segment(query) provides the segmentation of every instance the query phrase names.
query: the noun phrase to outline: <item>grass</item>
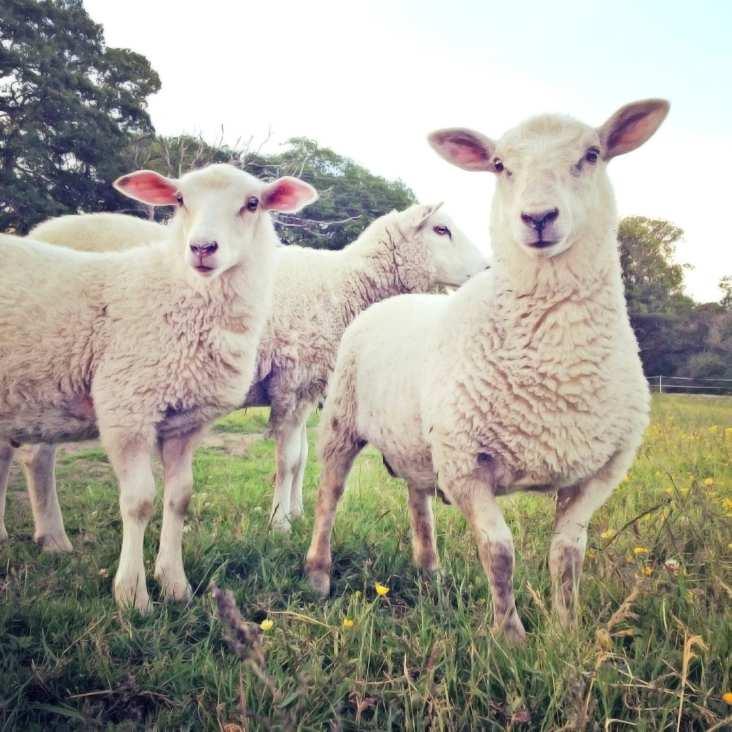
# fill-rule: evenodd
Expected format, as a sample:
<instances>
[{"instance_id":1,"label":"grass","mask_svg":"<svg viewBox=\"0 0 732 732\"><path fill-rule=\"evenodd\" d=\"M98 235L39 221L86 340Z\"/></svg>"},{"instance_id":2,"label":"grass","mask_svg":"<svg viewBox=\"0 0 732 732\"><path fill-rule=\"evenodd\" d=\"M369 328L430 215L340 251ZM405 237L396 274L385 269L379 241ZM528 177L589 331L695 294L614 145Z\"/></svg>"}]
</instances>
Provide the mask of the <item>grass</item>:
<instances>
[{"instance_id":1,"label":"grass","mask_svg":"<svg viewBox=\"0 0 732 732\"><path fill-rule=\"evenodd\" d=\"M221 420L219 436L246 441L246 455L233 454L219 446L199 451L195 464L196 491L190 510L183 557L196 597L186 606L157 604L149 616L116 611L110 591L121 538L115 483L103 453L96 449L63 456L58 469L61 500L74 555L43 555L32 542L32 522L18 472L12 475L7 520L12 542L0 549L0 729L130 728L323 729L641 729L730 729L732 709L721 697L731 690L732 612L732 460L732 400L681 396L655 397L653 422L631 473L593 520L581 594L583 613L579 629L570 633L558 629L547 612L549 581L546 560L553 513L549 497L517 494L501 501L515 537L517 605L530 637L525 648L507 648L491 636L489 590L464 519L452 508L436 505L438 539L444 572L434 581L425 580L411 565L404 487L387 475L378 454L368 448L356 463L336 524L334 543L334 592L326 602L312 596L302 576L302 559L307 548L318 468L312 459L306 475L306 518L286 537L268 530L273 444L257 437L266 423L264 410L241 412ZM244 662L228 649L209 589L210 582L232 590L245 620L273 622ZM160 507L147 532L145 558L151 576L160 525ZM386 598L375 595L376 581L390 587ZM160 594L150 578L153 600ZM255 659L259 643L265 660Z\"/></svg>"}]
</instances>

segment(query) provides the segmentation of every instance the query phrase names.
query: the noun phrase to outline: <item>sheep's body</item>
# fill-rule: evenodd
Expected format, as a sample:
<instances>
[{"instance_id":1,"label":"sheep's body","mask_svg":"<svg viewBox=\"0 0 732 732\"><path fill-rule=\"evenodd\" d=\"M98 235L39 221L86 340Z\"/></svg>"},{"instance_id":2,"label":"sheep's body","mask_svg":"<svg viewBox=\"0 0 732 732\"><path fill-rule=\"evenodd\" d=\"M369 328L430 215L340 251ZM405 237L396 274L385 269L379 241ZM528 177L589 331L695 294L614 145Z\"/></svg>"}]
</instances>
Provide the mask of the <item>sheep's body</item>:
<instances>
[{"instance_id":1,"label":"sheep's body","mask_svg":"<svg viewBox=\"0 0 732 732\"><path fill-rule=\"evenodd\" d=\"M79 215L66 215L50 219L39 224L30 231L28 238L38 241L70 247L78 251L98 252L119 251L162 239L166 236L166 227L160 224L125 214L111 213L94 213Z\"/></svg>"},{"instance_id":2,"label":"sheep's body","mask_svg":"<svg viewBox=\"0 0 732 732\"><path fill-rule=\"evenodd\" d=\"M377 302L404 293L429 291L446 276L455 285L485 267L485 259L453 226L453 261L448 264L436 262L432 249L424 240L435 236L431 231L436 224L454 226L441 212L431 213L429 208L414 206L403 212L393 212L374 221L354 243L337 253L291 246L279 251L275 278L273 311L265 330L258 358L257 375L245 405L271 405L270 429L277 442L277 476L272 511L274 526L287 530L290 518L302 513L302 484L307 455L306 420L317 404L323 399L343 332L358 314Z\"/></svg>"},{"instance_id":3,"label":"sheep's body","mask_svg":"<svg viewBox=\"0 0 732 732\"><path fill-rule=\"evenodd\" d=\"M353 244L338 252L291 246L276 250L273 307L260 343L254 382L242 406L271 406L270 430L277 444L277 476L272 507L273 525L286 531L291 518L302 513L302 485L308 450L305 424L310 413L323 398L343 331L356 315L377 301L406 292L425 292L444 279L456 285L485 266L483 257L456 229L445 214L424 206L415 206L403 212L392 212L374 221ZM123 246L155 240L164 234L167 228L138 219L112 214L104 221L99 214L50 220L39 227L41 233L62 244L72 245L75 218L87 241L98 250L115 251ZM431 229L438 224L451 226L452 244L439 242L449 253L447 263L437 258L425 239L437 238ZM60 517L50 522L62 526L45 545L50 549L67 544ZM27 462L32 464L35 451L46 466L53 464L36 448L28 448ZM95 223L101 224L96 235L92 232Z\"/></svg>"},{"instance_id":4,"label":"sheep's body","mask_svg":"<svg viewBox=\"0 0 732 732\"><path fill-rule=\"evenodd\" d=\"M251 384L259 341L270 308L276 234L265 208L289 210L316 195L311 187L287 177L269 185L229 166L212 166L175 182L145 170L117 181L124 192L152 203L174 203L184 193L189 204L177 214L162 240L121 252L89 253L8 236L0 237L5 279L0 298L0 444L60 442L99 435L119 480L123 530L122 551L114 588L118 603L149 607L142 553L144 531L151 514L155 487L149 457L155 446L160 451L165 475L165 499L162 534L156 570L166 596L177 600L191 594L182 565L181 542L184 515L192 487L192 455L198 438L208 422L240 406ZM45 490L54 492L52 459L45 469ZM241 202L256 201L253 214L245 214ZM0 471L9 460L6 447L0 455ZM4 484L0 501L4 508Z\"/></svg>"},{"instance_id":5,"label":"sheep's body","mask_svg":"<svg viewBox=\"0 0 732 732\"><path fill-rule=\"evenodd\" d=\"M474 132L455 129L436 134L443 155L461 167L499 171L512 167L516 178L498 187L492 210L493 270L477 277L452 296L394 298L371 308L352 324L343 337L321 421L320 449L323 471L307 567L313 587L324 593L329 589L330 539L335 509L352 462L365 444L371 443L381 451L389 469L407 481L415 562L432 571L438 564L429 496L437 492L462 510L473 529L493 595L495 626L512 639L521 640L525 632L516 612L512 591L513 541L495 497L513 490L546 490L557 493L557 517L550 555L555 608L564 622L571 621L590 517L610 494L632 462L649 419L649 393L626 309L616 237L614 196L602 169L588 169L597 162L596 145L607 144L608 157L618 153L629 130L640 138L633 126L648 112L629 113L606 136L572 120L550 116L533 119L495 143ZM586 153L585 190L579 187L582 165L570 165ZM557 200L563 205L540 215L526 214ZM569 196L562 188L558 171L566 171Z\"/></svg>"}]
</instances>

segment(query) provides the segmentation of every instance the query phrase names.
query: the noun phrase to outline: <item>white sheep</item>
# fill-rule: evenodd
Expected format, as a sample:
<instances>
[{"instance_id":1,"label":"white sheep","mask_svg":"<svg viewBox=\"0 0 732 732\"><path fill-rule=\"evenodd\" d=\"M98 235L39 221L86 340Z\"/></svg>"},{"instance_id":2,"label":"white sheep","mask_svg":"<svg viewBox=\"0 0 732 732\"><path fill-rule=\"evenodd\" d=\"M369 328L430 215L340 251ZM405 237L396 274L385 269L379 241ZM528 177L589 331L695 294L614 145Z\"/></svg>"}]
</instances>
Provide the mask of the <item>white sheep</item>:
<instances>
[{"instance_id":1,"label":"white sheep","mask_svg":"<svg viewBox=\"0 0 732 732\"><path fill-rule=\"evenodd\" d=\"M486 268L487 262L478 249L466 238L440 206L415 205L404 211L389 213L372 222L353 243L337 253L294 246L277 249L273 309L261 341L255 379L243 406L271 406L269 430L276 440L276 475L271 517L274 528L289 530L291 519L302 514L302 486L308 451L306 420L324 394L340 339L347 325L366 307L389 296L411 292L426 292L438 285L460 285L470 276ZM138 244L163 236L165 227L128 216L98 214L52 219L30 232L59 243L71 244L76 227L83 232L90 248L112 251L131 241ZM36 519L36 539L47 550L70 548L56 500L48 502L48 510ZM25 473L36 476L35 483L51 487L53 479L47 472L54 465L50 446L24 448ZM28 479L29 491L38 493Z\"/></svg>"},{"instance_id":2,"label":"white sheep","mask_svg":"<svg viewBox=\"0 0 732 732\"><path fill-rule=\"evenodd\" d=\"M9 236L0 236L3 271L0 312L0 443L55 443L99 435L119 482L123 528L122 551L113 589L118 603L144 609L149 606L142 552L144 532L152 512L155 491L150 454L157 446L163 463L165 483L163 523L155 573L166 598L181 599L191 594L182 563L181 539L184 515L192 490L192 454L198 438L208 422L240 405L251 383L259 341L270 307L276 237L268 210L295 211L318 196L309 184L287 177L268 185L229 165L215 165L174 180L142 170L115 181L121 192L151 205L179 206L164 240L123 252L87 253Z\"/></svg>"},{"instance_id":3,"label":"white sheep","mask_svg":"<svg viewBox=\"0 0 732 732\"><path fill-rule=\"evenodd\" d=\"M415 562L430 571L438 566L430 498L437 491L464 513L473 531L493 595L494 628L517 642L526 636L515 607L512 583L514 557L512 537L495 497L513 490L549 490L557 493L556 518L550 553L554 608L563 624L574 621L578 585L591 515L604 503L631 465L649 418L649 393L626 309L616 235L617 215L605 162L644 143L667 115L668 102L652 99L623 107L597 130L566 117L548 115L530 119L496 141L466 129L441 130L429 136L433 147L450 162L469 170L493 171L498 179L492 206L491 231L494 254L493 271L474 278L453 296L403 296L376 305L358 318L344 334L321 420L320 451L322 471L313 536L305 563L312 586L323 594L329 592L330 539L336 506L353 460L367 442L378 448L394 473L407 481Z\"/></svg>"}]
</instances>

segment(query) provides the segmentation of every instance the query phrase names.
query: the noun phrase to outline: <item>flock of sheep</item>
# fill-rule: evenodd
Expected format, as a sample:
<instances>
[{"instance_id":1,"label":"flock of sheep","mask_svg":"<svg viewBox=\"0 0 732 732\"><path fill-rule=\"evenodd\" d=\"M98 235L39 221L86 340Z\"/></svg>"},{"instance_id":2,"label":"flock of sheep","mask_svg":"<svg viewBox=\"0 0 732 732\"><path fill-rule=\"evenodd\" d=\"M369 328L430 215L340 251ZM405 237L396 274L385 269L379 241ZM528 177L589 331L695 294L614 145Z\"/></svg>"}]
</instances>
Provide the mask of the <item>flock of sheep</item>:
<instances>
[{"instance_id":1,"label":"flock of sheep","mask_svg":"<svg viewBox=\"0 0 732 732\"><path fill-rule=\"evenodd\" d=\"M269 405L277 450L272 525L285 531L303 510L302 485L307 455L306 418L324 397L319 444L322 473L306 569L313 588L326 595L330 590L331 534L336 507L355 457L368 442L382 452L387 469L407 482L414 562L429 572L438 568L431 499L437 495L463 512L473 531L492 592L495 631L516 642L526 636L512 595L513 539L495 498L515 489L555 492L556 518L549 558L555 612L564 625L574 622L589 520L620 482L634 458L649 417L649 397L625 303L616 235L617 217L606 162L641 145L656 131L669 110L665 100L648 100L624 106L598 129L555 114L533 117L495 141L468 129L443 129L430 135L431 146L449 162L470 171L491 171L498 178L491 211L492 269L439 206L418 205L380 217L340 253L279 246L269 211L295 212L318 198L311 185L290 176L267 183L228 165L213 165L175 179L140 170L115 181L118 191L145 204L178 207L167 226L117 214L70 215L42 223L26 238L0 235L3 281L0 293L0 541L8 538L4 522L8 470L17 448L34 510L35 540L49 551L69 551L54 479L54 444L99 436L119 482L123 537L113 592L119 605L149 608L142 541L156 497L151 458L157 449L164 470L163 520L155 573L166 599L183 600L191 595L182 560L183 521L193 489L192 458L203 431L215 418L246 405ZM461 286L451 295L427 294L439 285Z\"/></svg>"}]
</instances>

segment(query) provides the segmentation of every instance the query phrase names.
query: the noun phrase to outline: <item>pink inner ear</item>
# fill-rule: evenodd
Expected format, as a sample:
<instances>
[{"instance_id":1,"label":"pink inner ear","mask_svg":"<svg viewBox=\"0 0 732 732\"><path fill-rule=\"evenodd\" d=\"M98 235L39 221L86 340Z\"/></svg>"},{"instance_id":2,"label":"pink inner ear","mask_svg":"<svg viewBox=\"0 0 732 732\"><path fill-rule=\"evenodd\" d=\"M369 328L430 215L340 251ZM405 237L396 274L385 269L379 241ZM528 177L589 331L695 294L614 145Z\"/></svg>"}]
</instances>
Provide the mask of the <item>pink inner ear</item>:
<instances>
[{"instance_id":1,"label":"pink inner ear","mask_svg":"<svg viewBox=\"0 0 732 732\"><path fill-rule=\"evenodd\" d=\"M139 171L118 179L115 185L120 191L133 198L152 205L168 205L176 203L177 188L174 183L162 176L152 171Z\"/></svg>"},{"instance_id":2,"label":"pink inner ear","mask_svg":"<svg viewBox=\"0 0 732 732\"><path fill-rule=\"evenodd\" d=\"M314 189L309 185L298 179L289 177L284 177L274 182L265 189L262 199L265 208L285 212L293 212L298 210L308 203L312 202L317 196Z\"/></svg>"},{"instance_id":3,"label":"pink inner ear","mask_svg":"<svg viewBox=\"0 0 732 732\"><path fill-rule=\"evenodd\" d=\"M484 150L470 141L471 140L464 139L448 140L444 143L444 148L450 157L456 162L460 164L467 165L486 162L487 158Z\"/></svg>"}]
</instances>

